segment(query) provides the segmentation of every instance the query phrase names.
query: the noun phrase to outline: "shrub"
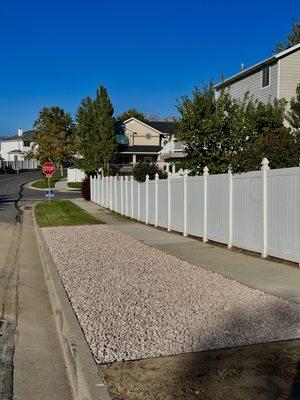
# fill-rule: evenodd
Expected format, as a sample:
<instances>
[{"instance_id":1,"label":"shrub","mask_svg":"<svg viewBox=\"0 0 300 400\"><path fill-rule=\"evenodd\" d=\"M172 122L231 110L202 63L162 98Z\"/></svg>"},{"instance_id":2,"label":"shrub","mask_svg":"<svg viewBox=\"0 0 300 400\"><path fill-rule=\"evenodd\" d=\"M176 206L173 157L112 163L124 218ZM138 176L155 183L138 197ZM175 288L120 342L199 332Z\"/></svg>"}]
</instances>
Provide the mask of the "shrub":
<instances>
[{"instance_id":1,"label":"shrub","mask_svg":"<svg viewBox=\"0 0 300 400\"><path fill-rule=\"evenodd\" d=\"M155 179L155 176L157 172L158 174L160 179L164 179L167 178L167 173L158 167L156 164L152 163L139 162L133 169L133 176L136 181L142 182L146 180L146 176L149 175L149 179L151 180Z\"/></svg>"},{"instance_id":2,"label":"shrub","mask_svg":"<svg viewBox=\"0 0 300 400\"><path fill-rule=\"evenodd\" d=\"M81 192L82 195L85 200L90 201L90 178L91 177L87 176L82 183Z\"/></svg>"}]
</instances>

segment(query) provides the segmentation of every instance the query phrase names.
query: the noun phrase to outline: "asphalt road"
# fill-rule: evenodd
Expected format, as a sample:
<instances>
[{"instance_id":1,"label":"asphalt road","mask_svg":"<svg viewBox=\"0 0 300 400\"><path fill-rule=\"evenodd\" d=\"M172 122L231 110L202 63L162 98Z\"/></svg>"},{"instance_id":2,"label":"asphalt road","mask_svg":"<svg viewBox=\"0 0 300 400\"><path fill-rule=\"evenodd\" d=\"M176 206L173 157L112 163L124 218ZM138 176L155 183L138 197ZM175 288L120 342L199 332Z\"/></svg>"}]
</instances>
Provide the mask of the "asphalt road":
<instances>
[{"instance_id":1,"label":"asphalt road","mask_svg":"<svg viewBox=\"0 0 300 400\"><path fill-rule=\"evenodd\" d=\"M4 223L8 224L16 222L16 217L18 213L15 204L19 197L19 193L21 185L37 179L41 178L41 172L25 172L20 174L10 175L0 175L0 223ZM21 194L20 205L23 205L27 203L33 203L37 201L45 200L45 196L44 192L24 187L24 188ZM55 192L55 198L60 199L75 198L81 196L77 193L71 193Z\"/></svg>"},{"instance_id":2,"label":"asphalt road","mask_svg":"<svg viewBox=\"0 0 300 400\"><path fill-rule=\"evenodd\" d=\"M24 263L28 255L34 259L30 259L28 265L33 265L39 261L37 256L30 250L34 243L29 236L29 241L26 246L22 245L28 233L28 225L24 230L23 215L20 207L28 205L45 199L44 191L40 191L28 188L24 186L26 183L41 178L41 172L28 172L14 175L0 175L0 399L12 400L13 396L13 381L14 367L13 363L18 334L17 330L19 307L22 298L19 298L19 294L21 282L20 277L20 264L24 270ZM80 193L71 193L55 192L55 198L62 199L80 197ZM26 305L25 310L29 308ZM24 311L24 305L22 309Z\"/></svg>"}]
</instances>

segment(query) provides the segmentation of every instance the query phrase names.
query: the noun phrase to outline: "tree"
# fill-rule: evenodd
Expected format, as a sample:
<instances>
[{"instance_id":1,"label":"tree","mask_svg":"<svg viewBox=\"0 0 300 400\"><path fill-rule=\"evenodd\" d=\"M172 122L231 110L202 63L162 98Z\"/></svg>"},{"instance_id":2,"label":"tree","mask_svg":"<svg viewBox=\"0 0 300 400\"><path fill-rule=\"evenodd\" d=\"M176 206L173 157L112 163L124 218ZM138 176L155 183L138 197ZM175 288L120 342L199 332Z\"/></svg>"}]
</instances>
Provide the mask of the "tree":
<instances>
[{"instance_id":1,"label":"tree","mask_svg":"<svg viewBox=\"0 0 300 400\"><path fill-rule=\"evenodd\" d=\"M98 170L101 163L101 153L98 148L99 144L99 141L95 140L95 118L94 101L89 97L85 97L81 102L76 115L76 120L77 124L76 128L76 132L78 140L78 152L83 159L78 159L76 163L77 167L83 169L85 173L89 174Z\"/></svg>"},{"instance_id":2,"label":"tree","mask_svg":"<svg viewBox=\"0 0 300 400\"><path fill-rule=\"evenodd\" d=\"M147 120L144 114L138 111L138 110L134 108L128 110L117 117L117 121L123 122L130 118L134 117L140 121L145 122L147 122Z\"/></svg>"},{"instance_id":3,"label":"tree","mask_svg":"<svg viewBox=\"0 0 300 400\"><path fill-rule=\"evenodd\" d=\"M84 158L77 160L77 166L83 169L88 174L94 173L102 168L106 171L109 163L115 154L117 143L116 145L115 128L114 130L115 121L113 115L114 110L106 89L101 85L96 93L96 98L94 99L87 97L82 100L76 114L78 145L78 152Z\"/></svg>"},{"instance_id":4,"label":"tree","mask_svg":"<svg viewBox=\"0 0 300 400\"><path fill-rule=\"evenodd\" d=\"M100 86L96 93L96 97L94 101L95 119L95 130L94 128L95 139L98 140L97 146L100 152L100 158L101 162L100 166L101 166L105 172L109 169L109 162L111 161L115 154L117 146L115 131L115 120L113 117L114 109L112 104L109 98L107 91L104 86L100 85Z\"/></svg>"},{"instance_id":5,"label":"tree","mask_svg":"<svg viewBox=\"0 0 300 400\"><path fill-rule=\"evenodd\" d=\"M287 113L287 117L286 115L287 120L291 126L294 130L300 130L300 82L297 86L296 91L296 96L291 99L290 104L290 109Z\"/></svg>"},{"instance_id":6,"label":"tree","mask_svg":"<svg viewBox=\"0 0 300 400\"><path fill-rule=\"evenodd\" d=\"M143 182L146 180L146 176L148 175L150 180L154 180L155 178L156 173L158 173L160 179L164 179L167 178L167 173L158 167L155 163L150 163L140 162L134 166L133 171L133 176L135 180L139 182Z\"/></svg>"},{"instance_id":7,"label":"tree","mask_svg":"<svg viewBox=\"0 0 300 400\"><path fill-rule=\"evenodd\" d=\"M266 104L252 99L248 93L242 101L232 99L227 91L222 91L216 99L212 84L203 86L202 91L195 87L192 100L185 96L177 106L181 115L177 137L185 143L187 156L183 167L190 169L193 174L201 174L206 165L212 173L226 173L230 164L237 173L245 170L245 164L241 163L241 158L236 156L251 144L257 142L265 129L274 130L283 127L285 104L285 100L276 100Z\"/></svg>"},{"instance_id":8,"label":"tree","mask_svg":"<svg viewBox=\"0 0 300 400\"><path fill-rule=\"evenodd\" d=\"M34 123L34 129L36 130L35 141L35 145L30 155L30 156L38 159L40 163L50 160L60 165L62 175L63 174L62 167L63 161L69 160L74 149L74 132L72 119L71 115L59 107L55 106L55 107L46 108L46 107L41 110L37 119Z\"/></svg>"},{"instance_id":9,"label":"tree","mask_svg":"<svg viewBox=\"0 0 300 400\"><path fill-rule=\"evenodd\" d=\"M271 168L285 168L298 166L300 161L300 130L295 134L292 133L290 129L284 127L276 129L265 129L264 131L256 141L248 144L245 148L241 149L234 157L233 164L236 163L240 166L240 170L244 171L259 170L261 167L261 162L264 157L268 158Z\"/></svg>"},{"instance_id":10,"label":"tree","mask_svg":"<svg viewBox=\"0 0 300 400\"><path fill-rule=\"evenodd\" d=\"M276 48L276 53L277 53L289 48L290 47L299 43L300 43L300 19L296 19L298 20L293 20L292 25L292 31L291 33L287 35L287 38L285 42L281 42L277 43Z\"/></svg>"}]
</instances>

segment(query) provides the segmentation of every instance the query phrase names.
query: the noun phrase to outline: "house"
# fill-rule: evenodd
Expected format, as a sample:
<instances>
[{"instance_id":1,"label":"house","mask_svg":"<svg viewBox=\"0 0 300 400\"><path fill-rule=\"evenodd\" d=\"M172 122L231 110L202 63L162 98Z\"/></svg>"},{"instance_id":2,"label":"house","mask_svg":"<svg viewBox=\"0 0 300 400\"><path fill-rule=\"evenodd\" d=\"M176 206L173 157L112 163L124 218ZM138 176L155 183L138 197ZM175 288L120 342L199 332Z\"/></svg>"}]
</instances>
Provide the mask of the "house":
<instances>
[{"instance_id":1,"label":"house","mask_svg":"<svg viewBox=\"0 0 300 400\"><path fill-rule=\"evenodd\" d=\"M30 149L31 151L34 141L34 131L29 131L25 132L21 129L18 129L18 134L7 138L0 140L0 168L4 168L5 166L9 166L16 170L23 169L33 169L37 168L37 161L28 158L27 154Z\"/></svg>"},{"instance_id":2,"label":"house","mask_svg":"<svg viewBox=\"0 0 300 400\"><path fill-rule=\"evenodd\" d=\"M251 67L243 69L239 73L228 78L216 85L215 88L217 94L224 89L228 89L232 97L236 99L242 99L247 92L255 98L265 103L271 100L285 98L288 102L296 93L296 88L298 83L300 83L300 44L297 44Z\"/></svg>"},{"instance_id":3,"label":"house","mask_svg":"<svg viewBox=\"0 0 300 400\"><path fill-rule=\"evenodd\" d=\"M173 164L181 160L185 157L183 143L176 141L174 136L177 128L177 123L174 121L151 121L143 122L133 117L125 121L116 125L116 132L118 147L117 155L112 166L113 170L119 168L125 171L130 171L135 164L141 161L146 162L155 162L161 167L168 169L170 164Z\"/></svg>"}]
</instances>

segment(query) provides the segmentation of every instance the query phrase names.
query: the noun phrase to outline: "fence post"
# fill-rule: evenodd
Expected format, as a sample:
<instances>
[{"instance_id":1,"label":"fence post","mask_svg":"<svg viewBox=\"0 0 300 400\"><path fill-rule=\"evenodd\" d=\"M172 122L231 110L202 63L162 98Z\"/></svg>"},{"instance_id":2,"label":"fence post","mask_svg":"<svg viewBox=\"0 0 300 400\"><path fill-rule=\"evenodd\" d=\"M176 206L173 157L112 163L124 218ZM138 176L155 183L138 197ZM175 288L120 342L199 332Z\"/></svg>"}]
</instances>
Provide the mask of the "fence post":
<instances>
[{"instance_id":1,"label":"fence post","mask_svg":"<svg viewBox=\"0 0 300 400\"><path fill-rule=\"evenodd\" d=\"M93 188L94 190L93 185L93 178L94 177L90 176L90 198L93 203L94 192L93 194L94 191Z\"/></svg>"},{"instance_id":2,"label":"fence post","mask_svg":"<svg viewBox=\"0 0 300 400\"><path fill-rule=\"evenodd\" d=\"M147 173L145 183L145 189L146 205L146 209L145 223L147 226L148 222L149 206L149 176Z\"/></svg>"},{"instance_id":3,"label":"fence post","mask_svg":"<svg viewBox=\"0 0 300 400\"><path fill-rule=\"evenodd\" d=\"M140 221L140 182L138 182L138 200L137 198L138 206L138 216L137 220Z\"/></svg>"},{"instance_id":4,"label":"fence post","mask_svg":"<svg viewBox=\"0 0 300 400\"><path fill-rule=\"evenodd\" d=\"M100 204L100 183L98 174L97 173L96 180L96 204Z\"/></svg>"},{"instance_id":5,"label":"fence post","mask_svg":"<svg viewBox=\"0 0 300 400\"><path fill-rule=\"evenodd\" d=\"M267 158L262 159L262 169L261 167L262 173L262 181L263 189L262 187L263 197L263 241L261 257L266 258L267 256L267 222L268 224L267 215L267 211L268 213L267 206L267 172L270 168L269 167L269 162Z\"/></svg>"},{"instance_id":6,"label":"fence post","mask_svg":"<svg viewBox=\"0 0 300 400\"><path fill-rule=\"evenodd\" d=\"M133 209L134 205L133 192L133 184L134 180L132 175L131 177L131 182L130 180L131 184L131 219L133 219Z\"/></svg>"},{"instance_id":7,"label":"fence post","mask_svg":"<svg viewBox=\"0 0 300 400\"><path fill-rule=\"evenodd\" d=\"M157 227L158 223L158 187L159 175L157 172L155 175L155 227Z\"/></svg>"},{"instance_id":8,"label":"fence post","mask_svg":"<svg viewBox=\"0 0 300 400\"><path fill-rule=\"evenodd\" d=\"M209 170L207 166L203 168L204 187L204 214L203 219L204 217L203 224L204 229L203 236L203 242L207 242L208 241L207 236L207 181L209 173Z\"/></svg>"},{"instance_id":9,"label":"fence post","mask_svg":"<svg viewBox=\"0 0 300 400\"><path fill-rule=\"evenodd\" d=\"M115 202L115 210L113 211L117 212L117 200L118 202L117 197L117 175L115 175L114 180L114 190L115 194L114 192Z\"/></svg>"},{"instance_id":10,"label":"fence post","mask_svg":"<svg viewBox=\"0 0 300 400\"><path fill-rule=\"evenodd\" d=\"M232 169L231 164L228 169L228 173L229 193L229 226L228 243L227 245L228 249L232 248L233 232L233 184Z\"/></svg>"},{"instance_id":11,"label":"fence post","mask_svg":"<svg viewBox=\"0 0 300 400\"><path fill-rule=\"evenodd\" d=\"M186 170L184 170L183 174L184 192L184 208L183 212L184 220L183 232L183 236L187 236L187 193L188 175Z\"/></svg>"},{"instance_id":12,"label":"fence post","mask_svg":"<svg viewBox=\"0 0 300 400\"><path fill-rule=\"evenodd\" d=\"M110 202L109 200L109 207L111 211L112 209L112 184L113 178L114 177L110 176L109 181L110 193L108 194L110 194L109 198Z\"/></svg>"},{"instance_id":13,"label":"fence post","mask_svg":"<svg viewBox=\"0 0 300 400\"><path fill-rule=\"evenodd\" d=\"M170 231L171 231L171 175L172 175L169 171L167 180L168 190L168 221L167 230Z\"/></svg>"},{"instance_id":14,"label":"fence post","mask_svg":"<svg viewBox=\"0 0 300 400\"><path fill-rule=\"evenodd\" d=\"M103 208L104 204L104 175L102 172L102 176L101 189L101 205Z\"/></svg>"},{"instance_id":15,"label":"fence post","mask_svg":"<svg viewBox=\"0 0 300 400\"><path fill-rule=\"evenodd\" d=\"M124 206L123 202L124 204L123 197L123 176L121 176L120 179L120 184L121 200L121 215L123 215L124 211Z\"/></svg>"},{"instance_id":16,"label":"fence post","mask_svg":"<svg viewBox=\"0 0 300 400\"><path fill-rule=\"evenodd\" d=\"M125 214L127 218L128 216L128 207L129 209L128 204L128 177L126 174L125 179Z\"/></svg>"}]
</instances>

